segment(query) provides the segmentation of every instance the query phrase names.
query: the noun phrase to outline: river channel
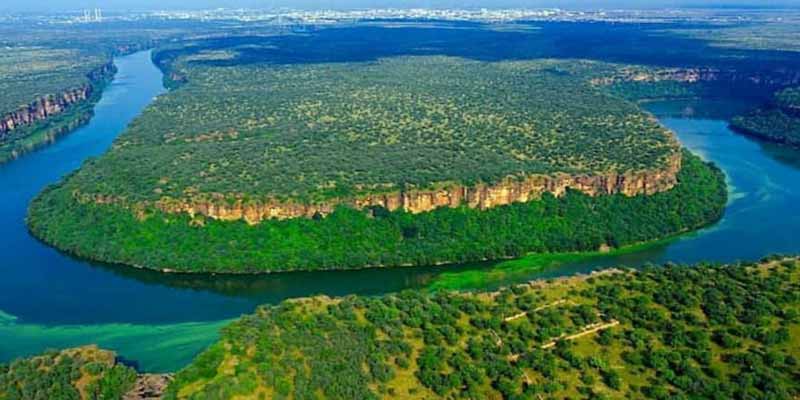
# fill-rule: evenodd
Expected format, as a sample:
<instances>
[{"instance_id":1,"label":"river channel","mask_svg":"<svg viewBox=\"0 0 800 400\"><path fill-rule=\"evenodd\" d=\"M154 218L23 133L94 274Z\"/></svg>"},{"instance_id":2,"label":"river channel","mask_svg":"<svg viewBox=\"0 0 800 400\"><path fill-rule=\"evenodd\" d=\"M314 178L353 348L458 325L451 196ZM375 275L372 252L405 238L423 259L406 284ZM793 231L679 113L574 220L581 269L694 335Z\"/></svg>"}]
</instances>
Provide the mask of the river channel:
<instances>
[{"instance_id":1,"label":"river channel","mask_svg":"<svg viewBox=\"0 0 800 400\"><path fill-rule=\"evenodd\" d=\"M100 155L153 98L164 92L161 73L151 62L149 52L142 52L116 59L119 71L113 83L107 87L90 123L53 144L0 167L0 272L0 362L50 349L94 343L117 351L121 356L134 362L144 371L174 371L187 363L194 355L218 337L218 330L231 319L252 311L258 304L275 303L288 298L316 295L378 294L412 288L421 288L475 274L492 274L508 263L494 263L454 266L276 274L253 276L199 275L171 275L119 266L97 264L73 258L36 241L27 231L24 221L29 200L44 188L79 167L86 159ZM688 100L646 104L645 108L676 133L685 146L721 167L729 179L730 201L723 219L716 225L681 238L622 254L602 255L547 266L516 267L508 282L589 272L611 266L638 266L648 263L733 262L739 260L755 260L771 253L800 253L800 213L796 212L800 199L800 151L748 139L729 130L728 118L751 105L730 100Z\"/></svg>"}]
</instances>

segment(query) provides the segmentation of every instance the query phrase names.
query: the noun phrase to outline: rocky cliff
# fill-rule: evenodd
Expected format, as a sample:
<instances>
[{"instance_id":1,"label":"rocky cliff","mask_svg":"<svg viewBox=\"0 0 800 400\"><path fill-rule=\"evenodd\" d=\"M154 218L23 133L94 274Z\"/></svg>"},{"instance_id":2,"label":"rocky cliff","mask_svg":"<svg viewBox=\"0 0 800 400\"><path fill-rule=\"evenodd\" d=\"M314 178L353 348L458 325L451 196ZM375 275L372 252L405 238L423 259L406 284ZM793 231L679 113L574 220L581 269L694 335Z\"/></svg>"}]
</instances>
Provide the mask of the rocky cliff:
<instances>
[{"instance_id":1,"label":"rocky cliff","mask_svg":"<svg viewBox=\"0 0 800 400\"><path fill-rule=\"evenodd\" d=\"M128 204L122 199L107 196L76 193L72 194L81 202L93 202L99 204L113 204L131 209L141 216L146 214L145 210L152 207L167 213L186 213L193 217L198 216L227 221L243 220L250 224L256 224L264 220L322 216L332 213L338 205L344 205L360 209L378 206L390 211L403 210L413 213L421 213L444 207L457 207L463 204L471 208L484 209L538 199L544 192L563 197L569 188L592 196L619 194L627 196L648 195L671 189L677 182L677 175L681 167L681 154L678 149L670 158L663 169L618 173L571 175L567 174L535 175L524 177L510 177L492 185L481 183L470 186L458 184L441 184L437 189L425 190L407 190L330 200L325 202L306 204L302 202L266 200L262 201L242 200L220 194L208 195L187 199L162 198L153 204Z\"/></svg>"},{"instance_id":2,"label":"rocky cliff","mask_svg":"<svg viewBox=\"0 0 800 400\"><path fill-rule=\"evenodd\" d=\"M611 84L619 82L648 82L671 81L690 83L707 82L734 82L749 83L761 86L778 87L785 86L800 85L800 71L791 69L781 68L763 71L741 71L733 69L703 68L675 68L652 70L646 70L638 68L626 68L616 75L593 80L593 84Z\"/></svg>"},{"instance_id":3,"label":"rocky cliff","mask_svg":"<svg viewBox=\"0 0 800 400\"><path fill-rule=\"evenodd\" d=\"M114 73L114 67L112 63L108 63L99 68L94 70L87 75L90 83L66 91L59 94L44 96L17 110L0 117L0 142L9 135L9 133L23 126L32 124L63 112L72 105L89 99L93 92L94 88L93 83L106 78Z\"/></svg>"},{"instance_id":4,"label":"rocky cliff","mask_svg":"<svg viewBox=\"0 0 800 400\"><path fill-rule=\"evenodd\" d=\"M162 399L165 391L170 383L174 380L174 376L171 374L139 374L133 388L124 395L121 400L157 400Z\"/></svg>"}]
</instances>

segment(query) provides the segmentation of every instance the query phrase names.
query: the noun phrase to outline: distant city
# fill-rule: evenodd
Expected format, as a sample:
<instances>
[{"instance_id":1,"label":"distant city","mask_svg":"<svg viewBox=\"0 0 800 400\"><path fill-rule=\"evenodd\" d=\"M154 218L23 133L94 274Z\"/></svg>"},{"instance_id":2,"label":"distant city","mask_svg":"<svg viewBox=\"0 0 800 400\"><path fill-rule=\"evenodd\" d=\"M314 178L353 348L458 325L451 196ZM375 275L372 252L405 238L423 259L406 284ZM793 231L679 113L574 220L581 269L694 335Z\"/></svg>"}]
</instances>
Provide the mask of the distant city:
<instances>
[{"instance_id":1,"label":"distant city","mask_svg":"<svg viewBox=\"0 0 800 400\"><path fill-rule=\"evenodd\" d=\"M722 22L739 22L748 18L783 20L798 17L785 11L767 10L755 15L751 13L745 16L732 10L677 9L657 10L612 10L578 11L553 9L390 9L338 10L294 10L290 9L268 10L246 9L178 10L138 12L116 12L104 14L102 9L81 10L69 13L38 15L28 14L0 15L0 22L35 20L40 23L65 24L80 24L122 21L163 20L260 22L285 25L326 25L362 21L402 20L411 21L418 20L471 21L489 23L502 23L520 21L590 21L653 23L676 22L695 20L701 18L707 21Z\"/></svg>"},{"instance_id":2,"label":"distant city","mask_svg":"<svg viewBox=\"0 0 800 400\"><path fill-rule=\"evenodd\" d=\"M87 9L83 11L83 16L80 22L102 22L102 11L100 8L96 8L92 10Z\"/></svg>"}]
</instances>

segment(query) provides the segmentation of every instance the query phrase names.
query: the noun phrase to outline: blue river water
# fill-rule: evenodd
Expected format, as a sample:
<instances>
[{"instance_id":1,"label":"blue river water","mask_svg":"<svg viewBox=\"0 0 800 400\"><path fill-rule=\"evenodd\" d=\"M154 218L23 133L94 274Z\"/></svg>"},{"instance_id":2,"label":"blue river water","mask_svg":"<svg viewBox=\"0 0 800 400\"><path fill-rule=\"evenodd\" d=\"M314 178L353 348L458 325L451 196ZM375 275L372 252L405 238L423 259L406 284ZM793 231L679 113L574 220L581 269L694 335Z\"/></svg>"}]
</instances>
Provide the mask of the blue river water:
<instances>
[{"instance_id":1,"label":"blue river water","mask_svg":"<svg viewBox=\"0 0 800 400\"><path fill-rule=\"evenodd\" d=\"M178 369L217 337L219 329L231 319L252 311L258 304L273 303L289 298L313 295L377 294L427 286L446 273L494 269L494 263L440 267L377 269L250 276L207 275L173 275L78 260L40 243L28 233L24 221L29 200L44 188L79 167L86 159L102 154L152 99L164 92L161 72L152 65L148 51L116 59L119 74L105 92L90 123L51 145L0 167L0 274L0 361L39 352L45 349L95 343L118 351L124 357L136 361L144 371L168 371ZM729 100L651 102L644 107L675 132L685 146L721 167L728 177L732 198L722 221L712 227L635 253L592 258L588 261L530 272L523 279L569 275L617 265L639 266L646 263L753 260L774 253L800 253L800 213L796 212L800 199L800 151L748 139L728 129L728 118L752 105Z\"/></svg>"}]
</instances>

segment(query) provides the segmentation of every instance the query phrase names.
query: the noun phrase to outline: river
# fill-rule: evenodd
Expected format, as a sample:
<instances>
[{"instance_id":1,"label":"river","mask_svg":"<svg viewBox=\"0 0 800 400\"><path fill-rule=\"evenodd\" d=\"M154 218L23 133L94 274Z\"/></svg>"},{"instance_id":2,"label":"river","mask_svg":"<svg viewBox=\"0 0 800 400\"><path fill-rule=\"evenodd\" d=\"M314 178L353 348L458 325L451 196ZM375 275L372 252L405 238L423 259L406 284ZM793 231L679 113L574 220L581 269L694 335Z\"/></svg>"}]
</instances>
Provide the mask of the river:
<instances>
[{"instance_id":1,"label":"river","mask_svg":"<svg viewBox=\"0 0 800 400\"><path fill-rule=\"evenodd\" d=\"M116 59L119 71L113 83L106 89L91 122L52 145L0 167L0 251L4 255L0 268L5 279L0 280L0 362L46 349L94 343L116 350L122 357L135 361L142 370L158 372L178 369L217 337L218 330L231 319L252 311L258 304L273 303L288 298L312 295L376 294L423 287L464 274L489 274L503 266L490 263L443 267L381 269L246 276L208 275L171 275L118 266L96 264L69 257L35 240L23 224L28 202L46 186L79 167L88 158L100 155L153 98L164 92L160 71L151 64L149 51ZM750 105L727 100L650 103L645 107L676 133L685 146L722 167L729 179L732 198L722 221L714 226L678 239L625 254L593 257L548 268L531 268L516 272L510 281L567 275L618 265L638 266L646 263L753 260L772 253L800 253L800 213L795 212L800 201L800 152L752 140L729 131L726 120Z\"/></svg>"}]
</instances>

